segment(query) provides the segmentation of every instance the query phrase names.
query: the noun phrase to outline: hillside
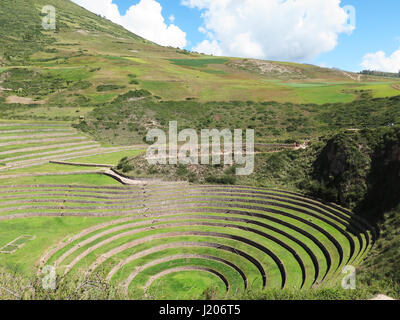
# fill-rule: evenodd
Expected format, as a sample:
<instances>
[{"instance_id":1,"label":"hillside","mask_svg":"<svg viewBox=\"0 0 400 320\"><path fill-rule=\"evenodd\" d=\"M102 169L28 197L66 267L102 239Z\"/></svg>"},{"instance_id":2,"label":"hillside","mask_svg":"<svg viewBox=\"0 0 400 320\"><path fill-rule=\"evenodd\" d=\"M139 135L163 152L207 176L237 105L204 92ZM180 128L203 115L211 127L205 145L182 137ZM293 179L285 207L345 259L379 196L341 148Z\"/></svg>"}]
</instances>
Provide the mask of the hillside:
<instances>
[{"instance_id":1,"label":"hillside","mask_svg":"<svg viewBox=\"0 0 400 320\"><path fill-rule=\"evenodd\" d=\"M52 111L47 112L44 106L58 107L58 117L77 118L77 109L99 105L112 101L118 95L133 89L144 89L165 100L197 99L202 102L211 101L229 101L236 100L269 101L318 104L351 101L364 93L369 93L374 97L385 97L399 94L396 79L386 79L301 64L220 57L210 57L172 48L161 47L143 39L110 22L79 7L68 0L4 0L0 9L1 18L0 41L1 103L4 109L10 103L19 105L19 109L14 111L13 116L28 117L26 105L36 105L36 114L52 117ZM56 32L43 30L41 26L41 8L45 5L53 5L57 10L57 28Z\"/></svg>"}]
</instances>

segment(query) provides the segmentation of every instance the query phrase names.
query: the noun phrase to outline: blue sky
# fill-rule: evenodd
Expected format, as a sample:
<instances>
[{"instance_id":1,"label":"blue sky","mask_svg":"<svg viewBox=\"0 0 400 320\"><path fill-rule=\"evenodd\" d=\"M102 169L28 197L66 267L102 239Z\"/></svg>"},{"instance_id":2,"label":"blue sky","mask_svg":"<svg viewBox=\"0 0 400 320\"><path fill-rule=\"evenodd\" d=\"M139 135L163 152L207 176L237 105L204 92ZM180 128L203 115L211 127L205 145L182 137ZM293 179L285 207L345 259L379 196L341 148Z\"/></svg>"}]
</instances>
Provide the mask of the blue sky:
<instances>
[{"instance_id":1,"label":"blue sky","mask_svg":"<svg viewBox=\"0 0 400 320\"><path fill-rule=\"evenodd\" d=\"M163 16L167 22L169 22L169 18L172 14L175 18L174 23L187 33L188 45L184 48L190 49L196 44L200 42L204 39L204 35L198 31L198 27L202 25L202 20L200 16L200 11L196 9L192 9L185 6L181 5L181 0L157 0L161 5L163 9L162 12ZM117 4L121 13L124 14L129 7L136 4L140 2L140 0L113 0L113 3Z\"/></svg>"},{"instance_id":2,"label":"blue sky","mask_svg":"<svg viewBox=\"0 0 400 320\"><path fill-rule=\"evenodd\" d=\"M351 71L357 71L361 69L360 64L365 54L379 51L383 51L390 55L400 48L400 0L352 0L341 2L345 5L350 4L356 8L356 28L350 36L346 35L340 35L338 46L330 52L322 55L313 62L324 63L332 67L337 67Z\"/></svg>"},{"instance_id":3,"label":"blue sky","mask_svg":"<svg viewBox=\"0 0 400 320\"><path fill-rule=\"evenodd\" d=\"M337 0L312 0L319 11L327 8L326 17L322 16L320 21L317 16L312 23L317 24L306 30L311 30L309 35L286 31L293 26L288 22L275 22L272 27L269 23L262 24L258 27L257 34L242 37L240 43L246 44L238 47L246 47L251 49L233 48L230 36L221 24L225 23L223 15L230 15L229 9L219 10L213 8L212 0L112 0L113 4L117 5L120 15L124 16L129 8L140 3L153 4L157 2L162 8L161 13L165 21L164 30L154 32L164 39L170 38L171 45L218 55L243 56L275 60L288 60L340 68L349 71L358 71L366 68L397 72L400 68L400 0L342 0L339 6L352 5L356 11L356 22L355 29L350 33L336 31L337 45L333 45L326 39L318 40L312 33L321 30L332 33L338 25L331 21L329 25L323 22L331 17L329 12L339 20L341 16L339 12L332 10L336 5ZM125 16L125 22L120 23L132 31L149 38L151 33L129 24L128 19L134 20L134 16ZM283 38L298 39L301 48L291 46L276 37L281 32ZM236 25L232 35L242 32L242 26L244 34L252 28L250 21L248 26L244 23ZM205 12L210 13L212 18L208 22L200 15ZM81 5L92 0L73 0ZM200 26L206 27L208 35L199 31ZM260 9L266 1L274 2L278 0L260 0ZM193 7L183 5L182 1L191 2ZM269 51L271 45L283 49ZM163 45L170 44L156 39L151 39ZM175 25L177 30L167 30L171 24ZM101 1L105 3L111 0L96 0L98 5ZM239 0L229 0L239 5ZM257 19L253 12L249 17ZM324 50L314 50L319 47L325 47ZM232 6L232 12L237 9ZM380 50L385 53L377 54ZM221 0L215 0L214 4ZM266 43L262 43L264 37ZM286 54L289 50L292 54ZM371 55L366 59L367 54ZM171 20L172 15L175 19Z\"/></svg>"}]
</instances>

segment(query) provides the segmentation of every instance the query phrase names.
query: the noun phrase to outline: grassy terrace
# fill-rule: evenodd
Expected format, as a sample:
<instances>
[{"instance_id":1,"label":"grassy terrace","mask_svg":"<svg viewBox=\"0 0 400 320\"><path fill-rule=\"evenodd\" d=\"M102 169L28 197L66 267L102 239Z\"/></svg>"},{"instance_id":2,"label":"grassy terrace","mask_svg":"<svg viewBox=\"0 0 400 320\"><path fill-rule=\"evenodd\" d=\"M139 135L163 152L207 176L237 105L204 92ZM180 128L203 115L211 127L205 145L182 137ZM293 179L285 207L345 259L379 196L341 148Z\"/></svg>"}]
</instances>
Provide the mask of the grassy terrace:
<instances>
[{"instance_id":1,"label":"grassy terrace","mask_svg":"<svg viewBox=\"0 0 400 320\"><path fill-rule=\"evenodd\" d=\"M0 122L0 162L3 164L0 168L0 176L9 174L35 172L38 166L48 165L49 161L72 160L78 162L85 162L97 164L116 164L118 160L125 156L134 156L141 152L130 147L105 147L78 132L68 124L56 124L48 122L28 123L20 121L15 123L10 123Z\"/></svg>"},{"instance_id":2,"label":"grassy terrace","mask_svg":"<svg viewBox=\"0 0 400 320\"><path fill-rule=\"evenodd\" d=\"M357 265L369 251L377 236L369 225L342 208L287 191L240 186L196 185L169 183L123 187L115 180L103 174L103 170L95 167L55 164L49 161L65 161L73 163L116 165L124 156L133 157L144 151L139 148L105 147L78 132L65 123L15 121L11 123L2 121L0 125L0 161L4 164L0 168L0 245L4 246L24 235L30 235L35 239L15 248L12 254L0 253L0 266L21 272L28 276L36 274L39 268L49 264L55 265L60 276L99 276L120 287L130 298L200 298L207 289L214 290L221 298L226 294L243 293L250 289L277 288L292 289L335 286L343 267L348 264Z\"/></svg>"},{"instance_id":3,"label":"grassy terrace","mask_svg":"<svg viewBox=\"0 0 400 320\"><path fill-rule=\"evenodd\" d=\"M20 249L15 259L31 246L39 246L42 251L35 249L36 257L31 256L31 261L42 266L48 264L56 265L60 275L100 275L113 283L121 285L130 297L137 298L146 293L149 297L164 298L177 296L172 294L177 290L186 298L198 298L206 288L213 287L223 296L226 292L242 292L249 288L306 288L335 284L343 266L349 263L356 264L363 258L374 242L373 232L363 220L355 221L350 213L340 208L283 191L246 187L198 186L159 185L130 187L111 186L97 183L90 186L86 183L78 184L60 180L59 184L47 185L37 180L35 187L26 184L0 187L0 216L2 228L37 221L68 221L64 232L59 228L44 251L44 238L39 238ZM190 296L183 294L185 286L194 286ZM12 241L16 234L9 234L0 243ZM78 227L79 221L83 222L82 227ZM0 263L5 263L4 257Z\"/></svg>"}]
</instances>

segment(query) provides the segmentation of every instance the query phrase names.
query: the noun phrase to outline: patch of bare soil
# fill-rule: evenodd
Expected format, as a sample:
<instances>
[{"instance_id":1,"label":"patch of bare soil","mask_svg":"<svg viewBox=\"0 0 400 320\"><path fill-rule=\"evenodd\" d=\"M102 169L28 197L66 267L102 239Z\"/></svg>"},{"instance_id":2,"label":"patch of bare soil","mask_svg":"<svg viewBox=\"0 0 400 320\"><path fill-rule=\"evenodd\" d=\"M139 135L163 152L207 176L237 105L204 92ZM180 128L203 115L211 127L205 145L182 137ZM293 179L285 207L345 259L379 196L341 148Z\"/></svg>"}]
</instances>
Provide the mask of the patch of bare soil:
<instances>
[{"instance_id":1,"label":"patch of bare soil","mask_svg":"<svg viewBox=\"0 0 400 320\"><path fill-rule=\"evenodd\" d=\"M34 104L44 104L47 102L44 100L38 100L36 101L31 98L26 97L12 96L8 96L6 99L6 103L11 104L27 104L25 105Z\"/></svg>"},{"instance_id":2,"label":"patch of bare soil","mask_svg":"<svg viewBox=\"0 0 400 320\"><path fill-rule=\"evenodd\" d=\"M89 33L89 31L80 29L75 32L82 34L83 35L88 35Z\"/></svg>"},{"instance_id":3,"label":"patch of bare soil","mask_svg":"<svg viewBox=\"0 0 400 320\"><path fill-rule=\"evenodd\" d=\"M259 74L266 75L270 74L275 75L287 75L294 76L297 78L304 78L304 76L301 69L276 63L261 60L251 59L244 59L233 63L233 65L239 68L259 73Z\"/></svg>"},{"instance_id":4,"label":"patch of bare soil","mask_svg":"<svg viewBox=\"0 0 400 320\"><path fill-rule=\"evenodd\" d=\"M7 89L0 86L0 97L3 93L3 91L11 91L11 89Z\"/></svg>"},{"instance_id":5,"label":"patch of bare soil","mask_svg":"<svg viewBox=\"0 0 400 320\"><path fill-rule=\"evenodd\" d=\"M9 74L9 72L3 72L0 76L0 83L2 83L5 79L6 81L6 79Z\"/></svg>"},{"instance_id":6,"label":"patch of bare soil","mask_svg":"<svg viewBox=\"0 0 400 320\"><path fill-rule=\"evenodd\" d=\"M146 99L148 97L132 97L134 98L130 98L126 101L130 102L134 101L138 101Z\"/></svg>"},{"instance_id":7,"label":"patch of bare soil","mask_svg":"<svg viewBox=\"0 0 400 320\"><path fill-rule=\"evenodd\" d=\"M382 294L380 294L371 299L369 300L396 300L392 298Z\"/></svg>"},{"instance_id":8,"label":"patch of bare soil","mask_svg":"<svg viewBox=\"0 0 400 320\"><path fill-rule=\"evenodd\" d=\"M397 90L400 90L400 85L392 85L393 88Z\"/></svg>"},{"instance_id":9,"label":"patch of bare soil","mask_svg":"<svg viewBox=\"0 0 400 320\"><path fill-rule=\"evenodd\" d=\"M0 76L0 84L3 83L6 78L7 78L8 74L6 71L4 74L3 72ZM2 87L1 85L0 87L0 96L2 96L4 90L5 91L11 91L11 89L7 89ZM1 59L0 61L1 63Z\"/></svg>"},{"instance_id":10,"label":"patch of bare soil","mask_svg":"<svg viewBox=\"0 0 400 320\"><path fill-rule=\"evenodd\" d=\"M361 80L361 76L363 75L359 74L356 74L342 71L343 75L344 75L355 81L356 81L360 82Z\"/></svg>"}]
</instances>

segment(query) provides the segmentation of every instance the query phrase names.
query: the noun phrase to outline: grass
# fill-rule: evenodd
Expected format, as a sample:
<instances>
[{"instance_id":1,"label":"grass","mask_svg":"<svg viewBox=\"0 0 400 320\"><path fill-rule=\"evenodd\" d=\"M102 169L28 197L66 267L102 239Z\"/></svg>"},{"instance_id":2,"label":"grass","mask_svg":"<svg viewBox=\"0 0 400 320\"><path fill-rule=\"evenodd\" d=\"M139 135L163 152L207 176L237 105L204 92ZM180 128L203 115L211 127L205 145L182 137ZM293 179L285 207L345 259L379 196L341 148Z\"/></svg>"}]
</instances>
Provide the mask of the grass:
<instances>
[{"instance_id":1,"label":"grass","mask_svg":"<svg viewBox=\"0 0 400 320\"><path fill-rule=\"evenodd\" d=\"M217 58L209 58L207 59L170 59L170 61L176 65L180 66L195 67L201 67L199 68L205 67L209 65L223 64L229 61L227 60L229 59Z\"/></svg>"},{"instance_id":2,"label":"grass","mask_svg":"<svg viewBox=\"0 0 400 320\"><path fill-rule=\"evenodd\" d=\"M381 98L391 96L399 95L400 91L392 87L392 84L388 83L389 84L382 83L384 84L364 84L366 85L359 88L360 89L367 90L371 90L372 92L373 97L377 98Z\"/></svg>"},{"instance_id":3,"label":"grass","mask_svg":"<svg viewBox=\"0 0 400 320\"><path fill-rule=\"evenodd\" d=\"M269 271L269 286L279 286L279 271L273 267L274 263L253 247L231 240L215 237L208 236L203 237L195 236L176 236L169 239L162 239L146 242L129 250L125 250L114 256L101 266L99 272L107 274L116 263L125 259L131 255L156 246L158 245L183 241L208 241L222 243L232 246L245 252L251 252L254 256L259 258ZM73 274L78 275L82 269L87 268L102 253L135 240L144 238L149 236L182 230L180 227L171 225L167 227L160 221L147 222L156 230L143 230L113 241L109 243L105 243L93 252L87 255L73 267ZM114 224L113 228L118 226L120 231L113 231L111 226L102 228L68 244L65 248L56 253L49 261L49 263L53 262L63 254L81 242L108 230L108 235L105 234L99 238L85 245L79 245L79 248L64 261L63 264L70 263L89 248L123 232L139 230L139 226L129 226L126 221L124 224ZM299 286L298 279L291 276L299 273L297 262L294 259L275 243L265 239L264 237L253 234L250 237L252 240L265 245L276 253L283 259L288 275L288 287ZM177 249L171 249L153 254L141 260L136 260L123 268L113 277L113 281L118 282L122 281L129 275L128 272L137 264L144 264L153 260L164 256L166 257L184 251ZM313 270L311 263L305 251L295 243L287 239L280 234L269 231L270 234L285 242L297 252L305 264L308 275L307 286L311 285ZM247 231L215 226L188 226L183 229L186 231L211 231L234 235L249 238ZM268 225L274 226L281 230L289 233L300 239L315 251L320 261L325 259L318 248L305 237L287 227L272 222ZM216 222L218 220L212 219L207 219L206 216L211 217L220 217L223 221L227 215L221 214L216 214L210 209L208 214L203 218L199 219L194 217L189 219L187 215L177 220L178 216L173 216L176 221L188 222L203 221L205 222L210 221ZM258 270L253 267L248 268L248 262L246 263L239 263L248 273L249 279L257 279ZM320 224L326 230L327 230L346 246L346 240L340 236L336 235L336 231L329 226L320 223L317 218L314 223ZM239 226L256 229L262 232L263 228L239 221L232 224ZM216 250L203 248L194 252L208 253L210 254ZM329 242L320 235L316 235L324 244L328 248L330 248ZM148 221L143 217L131 218L130 223L137 221ZM237 276L232 274L228 278L233 278L234 285L239 285ZM218 257L233 258L232 254L224 252ZM138 278L139 283L146 280L147 275L143 274ZM171 295L173 289L166 287L164 294ZM85 199L85 193L78 197L70 198L76 200ZM310 230L310 234L314 234L308 225L304 225L302 230ZM336 249L327 249L331 251L331 258L337 259L334 253ZM254 217L252 220L262 222L266 221L264 219ZM36 197L39 201L35 205L41 205L40 200L44 197ZM233 207L240 202L236 200L232 201ZM281 216L282 221L290 221L292 220ZM323 274L324 264L321 264L321 274ZM107 212L107 210L102 209L97 212ZM189 261L185 261L184 265L190 265ZM293 225L300 225L295 220ZM242 217L236 214L231 217ZM82 204L78 206L94 206ZM158 271L163 269L149 269ZM125 229L120 228L126 224ZM167 199L173 200L173 196ZM300 218L303 214L298 213ZM193 252L188 249L186 252ZM55 198L54 203L58 203ZM42 203L46 206L50 204ZM102 203L103 207L107 203ZM344 254L349 254L346 250ZM85 209L80 211L84 213ZM272 214L271 217L277 216ZM24 193L20 193L21 197ZM330 276L334 276L333 272Z\"/></svg>"},{"instance_id":4,"label":"grass","mask_svg":"<svg viewBox=\"0 0 400 320\"><path fill-rule=\"evenodd\" d=\"M321 104L329 102L350 102L358 95L341 91L358 85L358 81L351 81L343 74L336 71L312 66L279 62L268 62L276 65L294 67L302 72L305 81L317 81L326 85L317 88L314 84L294 85L293 81L298 80L296 75L273 75L277 81L270 82L271 75L238 68L245 60L225 57L221 58L206 56L158 46L130 33L118 26L86 11L72 3L64 4L57 0L51 0L47 3L55 6L58 13L59 25L57 33L42 33L39 16L40 8L46 1L39 0L36 7L25 7L22 0L12 2L8 0L3 3L1 14L5 21L14 21L13 11L24 12L25 21L29 29L15 21L22 29L3 27L2 48L9 48L1 55L7 57L6 66L2 67L1 72L9 72L8 78L2 85L13 89L6 95L15 95L46 100L46 104L39 108L72 106L70 105L93 107L112 101L118 94L134 89L148 89L155 95L165 99L177 99L196 98L204 102L216 100L223 101L239 100L246 101L250 95L254 101L265 101L271 99L281 102L296 102ZM391 96L399 93L388 84L396 83L393 77L387 84L377 85L381 81L385 82L382 77L366 76L363 82L367 84L375 97ZM35 115L30 113L28 107L21 110L3 110L4 115L28 119ZM107 90L112 89L116 91L103 94L96 93L96 88ZM60 118L72 120L77 118L69 114L63 114ZM46 112L42 109L40 116L45 118ZM133 82L129 74L137 75ZM217 92L214 88L221 88Z\"/></svg>"},{"instance_id":5,"label":"grass","mask_svg":"<svg viewBox=\"0 0 400 320\"><path fill-rule=\"evenodd\" d=\"M330 85L318 86L309 86L311 85L301 87L297 86L295 90L299 98L299 101L306 103L315 103L319 104L334 103L348 103L354 100L354 94L347 93L343 93L345 86ZM390 94L386 96L391 96Z\"/></svg>"},{"instance_id":6,"label":"grass","mask_svg":"<svg viewBox=\"0 0 400 320\"><path fill-rule=\"evenodd\" d=\"M100 155L85 157L74 158L69 160L69 161L74 162L86 163L99 164L110 164L116 166L120 160L121 159L125 157L131 157L136 156L144 152L143 150L124 150L126 151L122 151L116 152Z\"/></svg>"},{"instance_id":7,"label":"grass","mask_svg":"<svg viewBox=\"0 0 400 320\"><path fill-rule=\"evenodd\" d=\"M52 141L50 142L35 143L21 144L13 144L1 147L1 152L7 152L7 154L13 154L19 152L17 151L23 149L28 148L40 148L44 147L45 148L39 152L44 152L43 150L49 149L53 149L60 145L60 141ZM70 140L70 137L66 137L64 141L62 141L62 144L76 143L83 142L78 140L78 142L75 138Z\"/></svg>"},{"instance_id":8,"label":"grass","mask_svg":"<svg viewBox=\"0 0 400 320\"><path fill-rule=\"evenodd\" d=\"M109 219L99 218L32 218L27 219L4 221L0 224L0 246L5 244L24 234L31 234L36 236L35 240L27 242L23 248L11 255L0 254L0 266L9 271L15 271L26 276L30 276L36 272L38 259L49 246L55 245L69 234L74 233L86 227L89 227L102 221L108 221Z\"/></svg>"},{"instance_id":9,"label":"grass","mask_svg":"<svg viewBox=\"0 0 400 320\"><path fill-rule=\"evenodd\" d=\"M273 203L256 205L260 208L251 212L261 214L265 217L276 218L276 214L267 213L269 209L278 210L291 214L292 218L278 215L280 220L295 225L301 225L297 218L309 219L311 212L313 222L335 237L343 247L345 256L349 255L348 241L338 230L345 232L345 221L341 218L333 219L325 216L326 222L321 219L324 215L310 208L304 213L300 212L306 202L300 197L298 202L291 205L292 209L284 209L279 206L286 203L284 193L276 192L277 199ZM263 227L237 221L232 224L238 227L245 227L247 231L215 225L201 226L188 225L184 230L224 233L251 239L269 248L284 261L285 269L288 274L287 287L300 287L299 278L292 276L300 273L300 265L290 252L273 241L266 239L262 235L257 235L257 230L263 232ZM1 180L2 185L17 184L53 184L117 185L115 181L107 177L94 174L80 175L31 177ZM280 287L280 272L272 260L248 245L223 238L191 236L181 236L165 240L159 240L158 244L176 241L217 241L232 246L257 257L269 272L269 287ZM142 285L147 282L150 276L172 266L184 266L192 264L212 268L220 271L233 283L233 287L240 287L240 276L230 269L217 263L194 259L185 259L161 264L150 268L140 274L132 288L137 293ZM144 230L134 235L117 240L102 246L76 264L71 275L79 275L81 271L95 261L101 253L134 240L166 232L181 231L180 227L172 225L168 227L157 221L150 224L155 230ZM88 197L97 193L77 193L78 197L62 197L63 213L79 212L83 214L94 211L91 207L102 206L95 212L102 213L118 210L113 203L101 200L94 203L84 203ZM7 199L0 202L2 214L20 214L28 210L33 214L48 211L57 212L58 209L46 209L60 206L59 196L36 196L32 193L32 199L35 199L34 208L29 209L29 204L19 203L23 206L27 205L26 209L18 208ZM311 286L314 272L312 261L303 247L279 233L269 230L268 234L282 241L298 254L306 269L307 275L306 286ZM320 280L327 265L323 263L325 257L319 247L302 234L276 222L269 221L268 224L294 236L314 251L320 262ZM101 163L108 162L116 164L121 157L134 157L143 151L133 150L95 156L79 157L70 161ZM153 288L164 288L156 297L170 297L180 285L177 275L172 274L155 282L150 291L151 295ZM249 200L262 200L262 196L256 197L246 192L236 196L229 196L228 208L238 209ZM22 173L67 170L66 166L44 165L36 168L27 168L6 172L11 174ZM123 281L128 275L128 269L162 256L155 254L144 259L133 262L112 279L117 283ZM195 206L206 208L210 212L209 216L225 219L226 215L214 213L209 203L199 196L190 196L191 202ZM130 249L129 253L122 252L101 266L100 272L110 271L114 265L134 252ZM70 262L92 246L120 232L114 232L82 247L67 258L66 263ZM318 234L318 238L326 247L333 261L338 261L338 251L326 237ZM201 279L192 283L196 289L192 294L185 297L198 297L205 292ZM190 222L215 222L218 220L197 219L184 216L177 221L174 215L175 221ZM259 279L258 270L250 267L249 279ZM17 203L19 199L27 199L24 192L14 193L13 201ZM338 267L334 262L327 285L337 277L334 270ZM179 200L182 196L178 193L167 196L168 201ZM212 282L220 292L221 290L218 278L211 276ZM303 229L312 235L315 230L308 225L303 223ZM223 196L213 196L214 200L222 204L226 203ZM152 241L144 246L140 246L140 250L153 247L157 242ZM260 216L251 220L266 223L266 220ZM192 112L192 110L185 110L182 105L178 105L178 111ZM132 209L142 207L131 202ZM355 252L359 249L357 239L353 237L356 243ZM245 217L236 213L230 217ZM225 253L221 256L230 257L229 253ZM250 228L256 230L249 235ZM156 199L163 200L161 194ZM71 200L79 202L67 204ZM169 254L176 252L170 249ZM70 248L78 242L70 244ZM57 254L64 253L67 248ZM259 105L254 110L261 109ZM208 288L211 284L206 281ZM316 201L314 207L318 208ZM246 268L246 264L241 265Z\"/></svg>"},{"instance_id":10,"label":"grass","mask_svg":"<svg viewBox=\"0 0 400 320\"><path fill-rule=\"evenodd\" d=\"M181 292L173 299L179 299L179 295L187 298L185 299L199 299L207 288L206 286L204 289L204 274L209 272L197 271L200 277L193 277L193 272L183 271L164 277L159 280L154 282L148 291L148 295L158 299L165 299L171 295L175 295L174 292ZM218 272L230 280L231 288L233 292L237 290L242 291L240 286L241 278L228 267L211 261L190 259L187 261L174 261L167 264L161 264L156 267L150 268L138 276L137 282L145 284L148 279L151 275L160 273L165 268L170 269L174 267L178 267L192 264L199 267L209 268ZM213 287L220 292L226 291L226 288L224 284L216 275L210 274L206 283L208 288ZM182 291L175 291L183 286ZM191 280L187 276L192 276Z\"/></svg>"},{"instance_id":11,"label":"grass","mask_svg":"<svg viewBox=\"0 0 400 320\"><path fill-rule=\"evenodd\" d=\"M43 127L30 124L26 126L6 126L0 128L16 128L17 132L8 132L0 129L0 159L8 166L7 170L3 169L0 175L8 175L57 172L82 171L89 171L93 168L71 167L53 166L45 163L51 161L61 161L65 159L71 162L81 162L97 164L107 164L116 165L121 158L135 156L143 152L134 148L130 150L120 151L99 144L76 132L70 127L56 127L56 131L43 131L47 123L43 123ZM30 128L28 132L24 132L25 128ZM66 129L64 131L57 131L60 128ZM67 134L74 134L71 136ZM36 143L42 141L42 143Z\"/></svg>"},{"instance_id":12,"label":"grass","mask_svg":"<svg viewBox=\"0 0 400 320\"><path fill-rule=\"evenodd\" d=\"M215 291L219 292L223 292L225 289L224 285L220 283L220 279L215 275L197 271L186 271L177 273L163 277L163 279L156 281L149 290L149 296L158 297L161 299L165 299L170 296L172 292L177 292L174 296L174 300L204 299L204 293L210 288L214 288Z\"/></svg>"},{"instance_id":13,"label":"grass","mask_svg":"<svg viewBox=\"0 0 400 320\"><path fill-rule=\"evenodd\" d=\"M27 109L17 113L19 117L28 117L32 119L34 118L48 120L54 120L56 121L60 119L67 119L71 121L76 121L80 119L80 117L84 117L88 115L93 109L92 107L82 107L84 108L78 106L74 107L36 107Z\"/></svg>"},{"instance_id":14,"label":"grass","mask_svg":"<svg viewBox=\"0 0 400 320\"><path fill-rule=\"evenodd\" d=\"M262 252L257 250L253 247L236 241L208 236L199 237L199 236L177 236L172 239L165 239L161 243L167 243L172 241L183 242L193 241L198 242L208 242L228 245L237 249L247 252L257 258L267 268L269 276L269 286L280 286L281 282L281 279L279 271L276 265L270 257L262 254ZM78 263L75 267L76 268L75 272L81 272L78 270L84 270L97 258L98 254L107 252L111 249L135 240L144 238L145 237L160 234L156 231L147 231L139 234L117 240L110 244L107 244L101 247L101 250L97 250L87 256ZM145 247L149 248L161 242L157 241L152 241L144 246L141 246L140 249L136 248L133 249L143 250ZM182 231L179 227L171 228L171 227L164 230L169 232ZM195 229L205 231L208 229L204 227L200 227ZM72 260L73 256L68 258L67 262ZM188 231L193 230L193 227L188 227ZM82 249L73 255L76 256L80 251L82 254Z\"/></svg>"},{"instance_id":15,"label":"grass","mask_svg":"<svg viewBox=\"0 0 400 320\"><path fill-rule=\"evenodd\" d=\"M217 249L196 247L189 248L181 247L171 249L168 249L156 252L132 262L126 264L115 273L111 280L116 283L128 278L128 277L137 266L146 264L155 260L177 256L184 254L187 255L191 255L196 254L205 256L218 257L227 261L235 261L235 265L242 270L246 270L246 274L248 282L255 286L259 286L261 288L262 283L259 281L258 276L259 272L256 267L244 258L229 252L223 252ZM111 267L115 266L113 263L109 263L101 270L105 272L111 272ZM121 261L128 256L126 253L117 256ZM242 285L243 280L236 281ZM128 253L132 254L134 251L132 250Z\"/></svg>"},{"instance_id":16,"label":"grass","mask_svg":"<svg viewBox=\"0 0 400 320\"><path fill-rule=\"evenodd\" d=\"M287 284L289 288L300 286L298 275L300 271L298 263L288 251L274 242L254 233L250 232L250 228L263 232L263 227L242 222L225 222L245 229L228 228L222 225L204 226L199 223L196 227L193 222L219 222L214 219L207 219L207 217L218 217L224 221L227 216L223 214L216 214L210 209L208 214L202 213L203 218L190 218L186 215L181 217L174 215L174 220L164 222L139 216L123 223L119 223L104 227L92 232L72 242L52 256L48 263L53 262L73 247L79 245L76 251L71 254L63 261L63 265L67 265L80 256L80 260L73 266L71 276L79 275L86 268L94 262L101 254L130 242L152 236L161 235L167 232L195 231L214 232L233 235L254 241L267 247L280 257L284 263L288 278ZM279 271L272 259L254 247L235 240L208 235L200 236L193 235L177 235L170 238L149 240L130 249L126 249L113 256L100 266L96 272L106 275L119 262L136 253L170 243L191 241L204 242L215 242L228 245L256 257L268 272L268 287L279 287L281 279ZM171 248L167 250L163 250L133 261L117 272L113 278L113 282L118 283L124 281L129 275L129 270L134 270L135 266L144 265L156 259L186 252L205 254L214 254L219 257L233 261L244 269L255 291L260 282L259 271L245 259L237 257L232 253L222 251L219 255L216 249L201 248L180 250ZM217 270L227 278L232 288L243 288L243 281L235 270L221 263L195 258L190 258L161 263L142 271L132 284L133 298L138 298L142 291L141 286L148 281L150 276L174 267L195 265L199 267L205 267ZM183 285L178 279L185 279L185 272L175 275L171 274L155 282L149 290L149 294L154 298L178 297L175 291ZM215 288L216 292L224 292L223 285L217 277L205 275L207 282L202 276L194 278L189 284L188 280L186 286L193 286L194 290L186 294L182 292L182 297L195 298L201 297L205 290L204 285ZM307 273L307 286L311 286L314 272L311 261L304 249L294 242L281 235L270 230L268 234L284 242L296 251L306 267ZM277 223L272 222L268 224L289 233L308 244L316 254L321 261L325 260L319 248L305 237L294 231ZM334 236L342 245L346 246L346 239L341 237L331 226L325 224L314 217L313 220ZM237 204L239 208L240 200L246 201L246 197L233 197L231 203L233 209ZM37 184L49 183L52 181L22 181L18 180L14 183ZM89 193L83 193L78 197L70 198L76 200L80 200L101 190L95 190ZM46 207L52 203L41 203L39 199L46 199L46 197L35 197L33 192L32 197L38 200L35 205ZM111 242L106 240L128 231L131 233ZM73 183L69 178L57 180L57 184L69 184ZM87 249L96 245L100 245L96 250L88 254L83 254ZM24 197L24 192L14 193L14 201ZM173 224L173 222L192 223L183 228ZM329 241L314 233L329 249ZM85 245L79 243L92 237L96 238ZM306 214L294 211L297 216L308 219ZM87 207L95 204L72 204L72 206ZM79 181L87 185L91 182L80 177ZM202 204L194 199L193 202L200 206L208 207L206 203ZM144 223L134 226L127 225L135 221ZM253 217L253 221L266 222L259 217ZM291 221L291 219L281 216L281 221ZM68 196L64 200L64 206L68 207ZM313 234L309 226L304 225L303 230L309 230ZM276 214L267 214L263 211L263 215L277 217ZM139 229L150 224L150 229ZM332 250L331 257L337 259L332 249L327 250ZM57 197L49 197L54 199L54 204L57 204ZM324 264L320 264L322 275L324 268ZM108 212L104 208L97 212ZM236 213L230 217L241 217ZM20 212L11 210L8 214ZM102 206L108 206L99 200ZM300 225L294 219L294 225ZM154 288L163 289L154 292ZM331 271L332 281L335 276ZM80 209L81 214L87 211ZM13 267L17 268L18 264L16 262ZM98 181L92 185L100 185ZM108 222L117 218L109 218ZM40 193L40 188L34 192ZM91 175L84 175L86 179ZM64 208L65 213L70 210ZM21 250L28 250L24 246ZM169 201L175 198L170 196ZM163 225L168 222L172 225ZM103 236L96 237L104 232ZM33 233L28 228L29 234ZM40 209L36 212L44 212ZM344 252L348 256L348 250ZM293 212L285 209L288 213ZM278 197L281 192L277 192ZM29 211L33 212L37 209Z\"/></svg>"},{"instance_id":17,"label":"grass","mask_svg":"<svg viewBox=\"0 0 400 320\"><path fill-rule=\"evenodd\" d=\"M0 185L13 185L17 184L21 185L50 184L73 184L77 185L82 184L98 186L111 185L119 185L119 183L113 179L99 174L90 174L80 175L67 175L61 176L57 175L51 176L26 177L22 178L2 179L0 182Z\"/></svg>"},{"instance_id":18,"label":"grass","mask_svg":"<svg viewBox=\"0 0 400 320\"><path fill-rule=\"evenodd\" d=\"M1 156L0 155L0 159L4 159L5 160L9 158L17 157L21 157L21 158L17 160L24 159L34 159L34 158L39 156L40 152L41 153L51 152L51 154L61 154L65 153L66 147L62 148L58 147L59 148L51 148L44 150L36 150L36 152L32 152L33 151L27 152L22 152L8 153ZM89 144L87 146L83 145L79 146L73 146L70 148L82 148L91 149L89 148L94 146Z\"/></svg>"}]
</instances>

